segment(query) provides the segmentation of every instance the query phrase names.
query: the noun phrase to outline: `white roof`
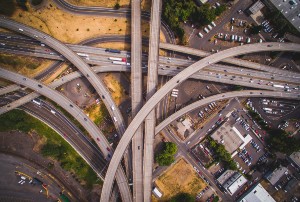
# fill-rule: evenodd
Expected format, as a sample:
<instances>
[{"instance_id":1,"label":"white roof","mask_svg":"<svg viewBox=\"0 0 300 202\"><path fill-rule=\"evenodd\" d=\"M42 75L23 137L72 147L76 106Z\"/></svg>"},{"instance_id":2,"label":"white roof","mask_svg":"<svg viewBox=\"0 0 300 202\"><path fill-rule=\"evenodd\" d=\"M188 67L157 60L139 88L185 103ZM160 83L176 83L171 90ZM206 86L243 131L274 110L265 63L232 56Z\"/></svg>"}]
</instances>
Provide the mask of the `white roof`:
<instances>
[{"instance_id":1,"label":"white roof","mask_svg":"<svg viewBox=\"0 0 300 202\"><path fill-rule=\"evenodd\" d=\"M248 181L247 180L244 176L241 175L238 179L227 188L230 193L233 194Z\"/></svg>"},{"instance_id":2,"label":"white roof","mask_svg":"<svg viewBox=\"0 0 300 202\"><path fill-rule=\"evenodd\" d=\"M240 202L276 202L268 192L264 189L260 183L259 183L248 193L242 198L241 197Z\"/></svg>"},{"instance_id":3,"label":"white roof","mask_svg":"<svg viewBox=\"0 0 300 202\"><path fill-rule=\"evenodd\" d=\"M157 197L161 198L162 197L162 193L155 187L153 191L153 192Z\"/></svg>"}]
</instances>

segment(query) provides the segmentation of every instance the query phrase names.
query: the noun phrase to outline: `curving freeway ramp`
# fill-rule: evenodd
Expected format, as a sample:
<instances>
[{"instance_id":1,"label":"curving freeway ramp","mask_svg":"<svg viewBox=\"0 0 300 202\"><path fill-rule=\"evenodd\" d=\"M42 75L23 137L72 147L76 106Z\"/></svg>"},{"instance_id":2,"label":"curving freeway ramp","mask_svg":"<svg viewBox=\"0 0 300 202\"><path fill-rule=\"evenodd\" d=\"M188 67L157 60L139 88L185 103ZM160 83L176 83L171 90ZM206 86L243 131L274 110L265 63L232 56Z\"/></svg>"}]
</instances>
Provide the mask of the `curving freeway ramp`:
<instances>
[{"instance_id":1,"label":"curving freeway ramp","mask_svg":"<svg viewBox=\"0 0 300 202\"><path fill-rule=\"evenodd\" d=\"M300 100L300 94L295 94L283 92L278 92L262 90L245 90L243 91L237 91L224 93L208 97L204 99L195 102L181 109L168 117L155 128L155 134L157 134L167 126L175 120L187 113L201 107L202 106L216 101L238 97L270 97L274 98L291 99Z\"/></svg>"},{"instance_id":2,"label":"curving freeway ramp","mask_svg":"<svg viewBox=\"0 0 300 202\"><path fill-rule=\"evenodd\" d=\"M155 93L142 108L132 121L125 132L116 149L108 169L108 174L106 175L102 190L101 199L100 201L103 202L109 201L109 198L114 178L115 173L120 162L123 154L128 145L131 140L133 135L137 129L142 123L146 117L150 112L167 93L178 85L184 81L193 74L205 67L211 64L221 61L222 59L229 58L235 56L249 53L253 52L270 51L293 51L300 52L300 44L286 43L263 43L261 44L253 44L236 47L225 50L206 57L190 66L174 77Z\"/></svg>"},{"instance_id":3,"label":"curving freeway ramp","mask_svg":"<svg viewBox=\"0 0 300 202\"><path fill-rule=\"evenodd\" d=\"M49 98L58 104L62 107L75 118L76 118L81 125L88 131L91 136L95 141L99 147L104 156L111 155L107 148L112 149L109 144L105 137L100 130L88 117L85 113L70 100L56 91L37 81L23 76L19 74L11 72L7 70L0 68L0 77L4 78L11 81L25 86L32 89ZM118 183L122 198L127 201L131 201L131 196L129 188L127 183L127 179L120 165L118 169L116 177Z\"/></svg>"}]
</instances>

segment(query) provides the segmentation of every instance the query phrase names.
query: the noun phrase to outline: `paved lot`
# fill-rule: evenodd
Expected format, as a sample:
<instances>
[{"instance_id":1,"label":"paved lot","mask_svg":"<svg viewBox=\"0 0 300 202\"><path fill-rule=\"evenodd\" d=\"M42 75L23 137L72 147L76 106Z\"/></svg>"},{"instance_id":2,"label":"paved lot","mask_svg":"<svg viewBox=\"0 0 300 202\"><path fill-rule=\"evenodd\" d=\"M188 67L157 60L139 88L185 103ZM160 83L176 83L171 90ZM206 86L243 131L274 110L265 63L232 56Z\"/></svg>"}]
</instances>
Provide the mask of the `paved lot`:
<instances>
[{"instance_id":1,"label":"paved lot","mask_svg":"<svg viewBox=\"0 0 300 202\"><path fill-rule=\"evenodd\" d=\"M38 138L35 134L31 134L31 136L17 132L12 132L8 133L0 133L0 170L1 173L5 173L8 177L0 178L0 190L14 190L14 192L20 192L22 196L25 196L42 199L38 201L45 201L46 197L38 192L43 188L37 186L33 188L28 184L28 180L22 185L17 183L21 180L14 173L16 170L21 172L26 173L32 177L37 177L45 183L49 185L49 196L57 197L60 191L64 188L72 194L73 198L70 198L74 201L83 201L87 198L86 191L72 178L70 173L61 169L58 163L45 158L41 155L35 152ZM54 163L54 167L50 170L45 169L50 162ZM9 193L7 197L12 197ZM11 154L6 156L4 153ZM19 189L21 185L23 189ZM38 170L40 174L37 174Z\"/></svg>"}]
</instances>

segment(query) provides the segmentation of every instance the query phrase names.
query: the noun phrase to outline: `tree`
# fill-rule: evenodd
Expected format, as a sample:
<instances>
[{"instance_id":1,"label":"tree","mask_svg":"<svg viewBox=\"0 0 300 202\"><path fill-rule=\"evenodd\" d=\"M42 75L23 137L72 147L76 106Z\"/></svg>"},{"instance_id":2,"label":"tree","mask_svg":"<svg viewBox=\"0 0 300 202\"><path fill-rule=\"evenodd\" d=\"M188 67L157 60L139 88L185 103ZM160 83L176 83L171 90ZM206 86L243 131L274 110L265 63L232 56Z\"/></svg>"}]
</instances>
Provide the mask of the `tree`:
<instances>
[{"instance_id":1,"label":"tree","mask_svg":"<svg viewBox=\"0 0 300 202\"><path fill-rule=\"evenodd\" d=\"M249 29L250 33L254 35L260 33L261 29L262 31L262 26L260 25L256 26L253 26Z\"/></svg>"},{"instance_id":2,"label":"tree","mask_svg":"<svg viewBox=\"0 0 300 202\"><path fill-rule=\"evenodd\" d=\"M299 151L300 151L300 140L293 137L289 137L285 131L278 129L273 129L268 131L270 135L267 141L272 147L271 146L271 150L275 152L278 151L289 155L294 152Z\"/></svg>"},{"instance_id":3,"label":"tree","mask_svg":"<svg viewBox=\"0 0 300 202\"><path fill-rule=\"evenodd\" d=\"M170 142L166 142L165 144L164 142L163 148L164 148L162 152L161 153L157 155L155 159L157 163L161 166L167 166L171 164L175 161L174 156L177 152L177 145L174 143Z\"/></svg>"},{"instance_id":4,"label":"tree","mask_svg":"<svg viewBox=\"0 0 300 202\"><path fill-rule=\"evenodd\" d=\"M215 14L216 16L220 16L226 9L226 7L224 4L219 6L215 9Z\"/></svg>"},{"instance_id":5,"label":"tree","mask_svg":"<svg viewBox=\"0 0 300 202\"><path fill-rule=\"evenodd\" d=\"M187 193L180 193L175 196L171 198L170 202L194 202L195 200L193 196Z\"/></svg>"},{"instance_id":6,"label":"tree","mask_svg":"<svg viewBox=\"0 0 300 202\"><path fill-rule=\"evenodd\" d=\"M114 6L114 9L117 10L120 8L120 5L118 1Z\"/></svg>"}]
</instances>

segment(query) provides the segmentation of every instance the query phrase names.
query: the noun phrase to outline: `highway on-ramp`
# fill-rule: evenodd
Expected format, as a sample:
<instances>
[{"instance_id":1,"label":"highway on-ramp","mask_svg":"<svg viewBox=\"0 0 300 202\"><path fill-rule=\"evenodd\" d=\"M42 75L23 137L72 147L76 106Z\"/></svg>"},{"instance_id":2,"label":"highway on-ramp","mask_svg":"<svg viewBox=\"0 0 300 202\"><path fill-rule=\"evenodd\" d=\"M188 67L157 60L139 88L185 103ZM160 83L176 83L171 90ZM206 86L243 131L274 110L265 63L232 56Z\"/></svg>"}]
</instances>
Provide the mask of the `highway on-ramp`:
<instances>
[{"instance_id":1,"label":"highway on-ramp","mask_svg":"<svg viewBox=\"0 0 300 202\"><path fill-rule=\"evenodd\" d=\"M121 135L125 130L125 125L124 120L119 109L115 105L113 100L109 92L106 88L104 84L101 80L80 57L63 44L57 40L50 36L35 29L8 19L1 15L0 20L0 26L26 35L30 37L35 38L46 44L60 53L73 64L78 68L91 84L95 89L105 104L108 111L112 117L117 130ZM128 184L124 186L123 182L123 186L119 188L120 192L127 191L120 195L125 198L129 201L131 201L131 193L130 195ZM121 169L119 169L118 174L120 176L123 174ZM127 185L127 190L120 190ZM107 152L102 153L107 155Z\"/></svg>"},{"instance_id":2,"label":"highway on-ramp","mask_svg":"<svg viewBox=\"0 0 300 202\"><path fill-rule=\"evenodd\" d=\"M184 81L190 76L206 66L210 64L218 62L222 60L222 59L253 52L270 51L300 51L300 44L286 43L263 43L259 44L253 44L236 47L231 48L214 54L202 59L194 64L190 66L175 76L153 95L142 108L136 116L128 127L120 141L116 149L111 161L108 169L109 173L106 175L102 190L101 199L102 202L108 201L112 186L114 178L115 173L125 150L131 140L134 133L141 124L146 117L150 112L167 93L172 89Z\"/></svg>"},{"instance_id":3,"label":"highway on-ramp","mask_svg":"<svg viewBox=\"0 0 300 202\"><path fill-rule=\"evenodd\" d=\"M95 141L101 150L101 151L106 158L112 155L112 149L105 137L97 126L88 118L86 114L70 100L54 90L46 86L39 82L16 73L11 72L7 70L0 68L0 77L4 78L11 81L28 87L51 99L62 107L75 118L76 118L81 125L88 131L91 136ZM131 196L126 177L121 166L118 166L118 170L116 176L122 198L127 201L131 201Z\"/></svg>"}]
</instances>

